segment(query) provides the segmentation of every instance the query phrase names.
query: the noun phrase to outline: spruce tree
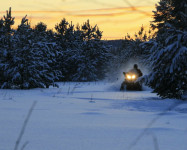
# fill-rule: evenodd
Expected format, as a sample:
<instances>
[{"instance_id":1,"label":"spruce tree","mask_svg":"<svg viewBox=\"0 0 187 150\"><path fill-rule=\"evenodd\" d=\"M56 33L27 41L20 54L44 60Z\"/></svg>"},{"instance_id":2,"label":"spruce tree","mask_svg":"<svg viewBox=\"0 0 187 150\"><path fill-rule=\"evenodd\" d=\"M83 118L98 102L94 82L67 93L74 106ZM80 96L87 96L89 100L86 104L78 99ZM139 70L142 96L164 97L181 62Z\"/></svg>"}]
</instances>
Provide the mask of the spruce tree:
<instances>
[{"instance_id":1,"label":"spruce tree","mask_svg":"<svg viewBox=\"0 0 187 150\"><path fill-rule=\"evenodd\" d=\"M104 45L100 40L102 36L102 33L96 25L93 28L90 24L88 19L87 22L84 23L81 28L82 29L80 33L81 33L83 38L81 39L83 40L80 48L78 57L77 62L78 62L77 71L75 75L73 76L73 80L77 81L95 81L104 78L106 71L106 64L108 56L107 48Z\"/></svg>"},{"instance_id":2,"label":"spruce tree","mask_svg":"<svg viewBox=\"0 0 187 150\"><path fill-rule=\"evenodd\" d=\"M15 32L11 27L14 23L14 17L12 17L11 8L8 9L6 13L6 16L2 16L4 17L0 20L0 52L0 86L7 80L6 77L6 75L4 73L7 68L9 64L12 60L12 56L13 57L11 53L13 49L14 45L14 41L11 35Z\"/></svg>"},{"instance_id":3,"label":"spruce tree","mask_svg":"<svg viewBox=\"0 0 187 150\"><path fill-rule=\"evenodd\" d=\"M4 15L4 26L7 32L10 33L12 29L11 28L12 25L14 25L14 19L16 18L12 17L11 7L10 6L9 11L7 9L6 13L7 13L5 17Z\"/></svg>"},{"instance_id":4,"label":"spruce tree","mask_svg":"<svg viewBox=\"0 0 187 150\"><path fill-rule=\"evenodd\" d=\"M157 29L157 32L161 34L165 31L162 31L167 28L169 28L170 27L165 25L169 24L179 30L187 30L186 23L187 25L187 1L185 0L160 0L160 1L156 6L156 11L153 11L154 15L153 16L154 20L152 21L151 25L153 29Z\"/></svg>"},{"instance_id":5,"label":"spruce tree","mask_svg":"<svg viewBox=\"0 0 187 150\"><path fill-rule=\"evenodd\" d=\"M160 47L159 44L158 44L153 47L151 52L153 53L151 57L152 63L151 62L152 70L152 71L147 78L146 82L149 86L153 88L153 91L157 93L160 96L164 98L181 98L181 97L187 90L187 71L186 73L187 67L187 32L183 32L175 29L171 29L167 31L169 35L164 42L164 47Z\"/></svg>"},{"instance_id":6,"label":"spruce tree","mask_svg":"<svg viewBox=\"0 0 187 150\"><path fill-rule=\"evenodd\" d=\"M186 8L187 2L184 0L177 1L175 0L161 0L160 5L156 7L157 11L155 14L154 23L155 27L158 31L155 39L152 43L152 47L150 47L150 51L151 55L148 59L151 61L150 65L152 69L151 73L148 76L146 82L158 95L164 98L182 98L182 96L187 90L187 71L186 73L187 67L187 38L186 23L187 17L186 12L187 14ZM164 12L163 14L165 4L168 4L171 9L170 13L168 10L167 15ZM161 1L164 5L161 5ZM158 10L163 10L159 12ZM144 43L144 48L146 47Z\"/></svg>"},{"instance_id":7,"label":"spruce tree","mask_svg":"<svg viewBox=\"0 0 187 150\"><path fill-rule=\"evenodd\" d=\"M24 17L21 22L21 23L18 27L17 31L12 35L10 35L11 39L11 43L12 45L7 56L8 58L8 54L11 56L11 59L6 59L6 63L0 63L3 67L3 73L4 79L2 83L0 84L1 88L17 88L21 89L40 88L47 88L51 85L56 86L55 82L61 75L61 73L53 68L52 67L55 62L55 54L53 50L55 47L55 43L48 41L47 34L44 30L35 30L31 29L27 19Z\"/></svg>"}]
</instances>

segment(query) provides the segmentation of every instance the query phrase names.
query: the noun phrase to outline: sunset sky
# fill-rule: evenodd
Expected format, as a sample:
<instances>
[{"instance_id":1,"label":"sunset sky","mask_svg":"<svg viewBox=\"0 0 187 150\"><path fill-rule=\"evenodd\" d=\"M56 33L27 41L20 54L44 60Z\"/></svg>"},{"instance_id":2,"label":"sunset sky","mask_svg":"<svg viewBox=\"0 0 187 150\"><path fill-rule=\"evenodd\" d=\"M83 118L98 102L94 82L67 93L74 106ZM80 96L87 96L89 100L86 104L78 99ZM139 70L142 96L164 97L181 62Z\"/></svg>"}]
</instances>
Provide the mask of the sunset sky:
<instances>
[{"instance_id":1,"label":"sunset sky","mask_svg":"<svg viewBox=\"0 0 187 150\"><path fill-rule=\"evenodd\" d=\"M152 10L155 10L155 4L160 0L1 0L0 11L0 17L4 17L2 16L5 15L5 11L10 7L12 7L12 16L15 17L15 27L20 23L20 19L27 15L33 28L38 22L43 22L48 25L48 29L54 29L55 24L59 23L61 19L66 18L69 22L73 21L73 25L78 23L81 24L89 19L91 24L93 25L97 24L103 33L103 39L123 39L127 33L134 35L135 32L138 32L139 28L143 25L148 28L149 24L152 19Z\"/></svg>"}]
</instances>

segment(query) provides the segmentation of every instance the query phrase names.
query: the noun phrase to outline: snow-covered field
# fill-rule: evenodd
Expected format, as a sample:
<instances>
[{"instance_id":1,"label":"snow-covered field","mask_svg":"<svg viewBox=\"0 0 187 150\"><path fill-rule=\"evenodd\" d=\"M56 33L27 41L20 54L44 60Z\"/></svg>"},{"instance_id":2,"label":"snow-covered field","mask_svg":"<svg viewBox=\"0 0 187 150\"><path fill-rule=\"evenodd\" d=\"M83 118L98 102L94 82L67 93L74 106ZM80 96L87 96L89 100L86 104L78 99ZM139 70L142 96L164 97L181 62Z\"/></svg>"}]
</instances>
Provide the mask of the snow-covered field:
<instances>
[{"instance_id":1,"label":"snow-covered field","mask_svg":"<svg viewBox=\"0 0 187 150\"><path fill-rule=\"evenodd\" d=\"M187 150L187 102L178 100L173 100L169 99L165 100L161 99L149 90L135 92L125 91L123 92L119 91L119 84L101 82L69 83L60 83L60 88L39 89L25 90L0 90L0 150L13 150L23 124L29 110L34 101L37 102L27 125L19 146L19 150L20 150L26 141L27 144L24 150Z\"/></svg>"}]
</instances>

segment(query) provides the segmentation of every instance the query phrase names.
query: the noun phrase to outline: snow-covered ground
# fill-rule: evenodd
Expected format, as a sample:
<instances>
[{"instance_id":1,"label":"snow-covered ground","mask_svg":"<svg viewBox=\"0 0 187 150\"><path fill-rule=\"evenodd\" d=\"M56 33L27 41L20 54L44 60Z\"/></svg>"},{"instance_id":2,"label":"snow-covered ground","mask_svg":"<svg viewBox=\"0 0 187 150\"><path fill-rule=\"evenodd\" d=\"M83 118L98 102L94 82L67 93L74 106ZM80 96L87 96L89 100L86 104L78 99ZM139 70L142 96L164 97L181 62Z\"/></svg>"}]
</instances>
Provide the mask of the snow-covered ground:
<instances>
[{"instance_id":1,"label":"snow-covered ground","mask_svg":"<svg viewBox=\"0 0 187 150\"><path fill-rule=\"evenodd\" d=\"M65 83L60 83L60 88L39 89L25 90L0 90L0 150L13 150L24 121L30 108L35 100L37 103L33 110L20 144L19 149L27 142L28 143L24 149L25 150L187 150L187 102L178 100L173 100L169 99L163 100L161 99L149 90L135 92L125 91L123 92L119 91L119 84L100 82L72 83L69 82Z\"/></svg>"}]
</instances>

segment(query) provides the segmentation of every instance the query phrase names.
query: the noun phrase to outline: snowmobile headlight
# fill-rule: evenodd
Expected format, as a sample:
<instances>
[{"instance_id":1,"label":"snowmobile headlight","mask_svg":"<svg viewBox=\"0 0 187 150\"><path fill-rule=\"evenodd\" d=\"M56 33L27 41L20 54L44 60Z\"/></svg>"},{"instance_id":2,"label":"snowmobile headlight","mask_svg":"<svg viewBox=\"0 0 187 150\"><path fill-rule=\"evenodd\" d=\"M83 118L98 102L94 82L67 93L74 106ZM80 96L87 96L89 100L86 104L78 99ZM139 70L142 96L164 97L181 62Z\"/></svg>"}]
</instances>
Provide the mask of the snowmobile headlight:
<instances>
[{"instance_id":1,"label":"snowmobile headlight","mask_svg":"<svg viewBox=\"0 0 187 150\"><path fill-rule=\"evenodd\" d=\"M132 79L135 79L136 77L136 75L132 75Z\"/></svg>"},{"instance_id":2,"label":"snowmobile headlight","mask_svg":"<svg viewBox=\"0 0 187 150\"><path fill-rule=\"evenodd\" d=\"M128 80L132 79L131 75L127 75L127 79L130 79Z\"/></svg>"}]
</instances>

